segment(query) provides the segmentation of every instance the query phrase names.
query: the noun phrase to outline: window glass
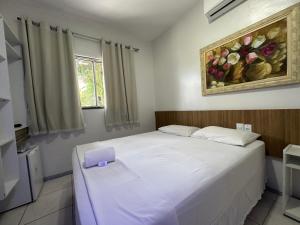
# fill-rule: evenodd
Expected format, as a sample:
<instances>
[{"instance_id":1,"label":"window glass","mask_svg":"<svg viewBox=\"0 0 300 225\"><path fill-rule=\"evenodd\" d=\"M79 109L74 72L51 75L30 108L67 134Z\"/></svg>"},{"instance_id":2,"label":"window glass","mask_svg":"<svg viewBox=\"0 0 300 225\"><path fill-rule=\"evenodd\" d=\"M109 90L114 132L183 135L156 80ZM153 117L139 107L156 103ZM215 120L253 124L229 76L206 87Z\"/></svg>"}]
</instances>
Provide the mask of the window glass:
<instances>
[{"instance_id":1,"label":"window glass","mask_svg":"<svg viewBox=\"0 0 300 225\"><path fill-rule=\"evenodd\" d=\"M99 59L83 57L76 57L76 64L77 76L79 88L81 104L82 108L99 107L104 107L104 93L103 82L102 63Z\"/></svg>"},{"instance_id":2,"label":"window glass","mask_svg":"<svg viewBox=\"0 0 300 225\"><path fill-rule=\"evenodd\" d=\"M95 69L96 85L97 101L97 105L102 106L103 108L104 104L104 93L103 82L104 84L102 68L102 63L98 62L96 62L95 65Z\"/></svg>"}]
</instances>

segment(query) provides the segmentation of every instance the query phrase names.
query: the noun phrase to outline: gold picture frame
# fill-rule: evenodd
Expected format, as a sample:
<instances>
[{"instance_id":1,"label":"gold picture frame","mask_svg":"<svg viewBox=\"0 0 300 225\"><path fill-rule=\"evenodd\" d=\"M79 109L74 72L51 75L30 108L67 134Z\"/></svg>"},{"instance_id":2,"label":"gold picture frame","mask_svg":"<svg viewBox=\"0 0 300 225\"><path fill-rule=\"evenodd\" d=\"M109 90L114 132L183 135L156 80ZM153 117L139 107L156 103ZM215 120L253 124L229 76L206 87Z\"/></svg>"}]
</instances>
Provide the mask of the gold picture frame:
<instances>
[{"instance_id":1,"label":"gold picture frame","mask_svg":"<svg viewBox=\"0 0 300 225\"><path fill-rule=\"evenodd\" d=\"M201 71L202 93L203 96L214 94L253 89L299 83L300 80L300 4L298 3L267 18L205 47L200 50Z\"/></svg>"}]
</instances>

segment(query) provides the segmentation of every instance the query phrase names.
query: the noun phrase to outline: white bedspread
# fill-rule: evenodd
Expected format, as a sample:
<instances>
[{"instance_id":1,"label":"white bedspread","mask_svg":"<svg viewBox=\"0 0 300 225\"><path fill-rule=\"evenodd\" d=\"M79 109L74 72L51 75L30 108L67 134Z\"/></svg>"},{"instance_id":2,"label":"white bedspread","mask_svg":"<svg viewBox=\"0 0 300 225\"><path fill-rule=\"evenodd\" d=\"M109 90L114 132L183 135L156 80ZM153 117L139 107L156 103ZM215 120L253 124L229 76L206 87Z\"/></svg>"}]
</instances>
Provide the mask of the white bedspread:
<instances>
[{"instance_id":1,"label":"white bedspread","mask_svg":"<svg viewBox=\"0 0 300 225\"><path fill-rule=\"evenodd\" d=\"M242 189L249 182L249 178L259 175L263 177L264 169L264 143L258 140L246 147L232 146L200 139L165 134L158 131L105 141L104 143L115 148L117 161L103 168L95 167L87 169L83 168L84 152L100 144L100 142L77 146L76 152L78 157L97 225L209 225L217 223ZM247 197L251 198L251 193L247 193Z\"/></svg>"}]
</instances>

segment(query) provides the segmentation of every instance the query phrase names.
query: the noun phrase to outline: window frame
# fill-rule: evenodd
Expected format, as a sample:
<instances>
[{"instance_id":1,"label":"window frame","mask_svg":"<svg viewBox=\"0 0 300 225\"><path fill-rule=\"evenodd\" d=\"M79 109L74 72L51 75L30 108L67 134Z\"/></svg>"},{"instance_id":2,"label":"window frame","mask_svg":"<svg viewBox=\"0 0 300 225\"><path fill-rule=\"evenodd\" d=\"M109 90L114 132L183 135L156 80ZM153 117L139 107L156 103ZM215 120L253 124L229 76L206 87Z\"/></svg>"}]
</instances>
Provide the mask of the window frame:
<instances>
[{"instance_id":1,"label":"window frame","mask_svg":"<svg viewBox=\"0 0 300 225\"><path fill-rule=\"evenodd\" d=\"M77 59L82 60L92 61L93 66L94 82L94 92L96 101L96 105L98 101L97 98L97 89L95 81L96 80L95 69L95 63L103 63L101 59L100 58L92 57L76 54L75 55L75 64ZM82 110L99 109L104 109L104 106L85 106L87 107L82 107L81 106ZM76 78L77 76L77 69L76 71ZM104 89L104 82L103 84L102 83Z\"/></svg>"}]
</instances>

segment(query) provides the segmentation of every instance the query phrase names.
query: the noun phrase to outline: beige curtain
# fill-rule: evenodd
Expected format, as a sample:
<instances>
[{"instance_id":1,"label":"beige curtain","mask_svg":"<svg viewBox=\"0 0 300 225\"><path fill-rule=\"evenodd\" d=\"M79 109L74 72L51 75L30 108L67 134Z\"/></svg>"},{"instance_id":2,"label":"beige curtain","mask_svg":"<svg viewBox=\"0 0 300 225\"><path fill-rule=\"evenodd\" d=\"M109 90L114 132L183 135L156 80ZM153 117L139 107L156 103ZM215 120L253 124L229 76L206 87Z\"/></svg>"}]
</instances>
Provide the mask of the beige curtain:
<instances>
[{"instance_id":1,"label":"beige curtain","mask_svg":"<svg viewBox=\"0 0 300 225\"><path fill-rule=\"evenodd\" d=\"M105 83L105 93L106 97L105 108L105 116L106 126L110 127L126 125L133 125L138 124L138 111L137 102L136 83L134 69L134 50L126 47L120 44L109 44L103 40L102 44L103 60L103 64Z\"/></svg>"},{"instance_id":2,"label":"beige curtain","mask_svg":"<svg viewBox=\"0 0 300 225\"><path fill-rule=\"evenodd\" d=\"M72 45L72 35L70 31L64 32L58 26L57 31L51 30L50 26L42 22L39 26L33 25L31 19L25 20L24 17L21 21L21 32L23 43L23 48L25 71L25 80L26 94L30 120L30 130L33 135L37 134L76 130L84 128L84 126L76 78Z\"/></svg>"}]
</instances>

